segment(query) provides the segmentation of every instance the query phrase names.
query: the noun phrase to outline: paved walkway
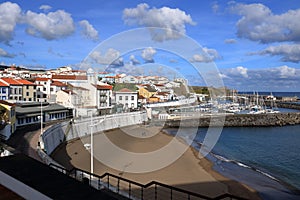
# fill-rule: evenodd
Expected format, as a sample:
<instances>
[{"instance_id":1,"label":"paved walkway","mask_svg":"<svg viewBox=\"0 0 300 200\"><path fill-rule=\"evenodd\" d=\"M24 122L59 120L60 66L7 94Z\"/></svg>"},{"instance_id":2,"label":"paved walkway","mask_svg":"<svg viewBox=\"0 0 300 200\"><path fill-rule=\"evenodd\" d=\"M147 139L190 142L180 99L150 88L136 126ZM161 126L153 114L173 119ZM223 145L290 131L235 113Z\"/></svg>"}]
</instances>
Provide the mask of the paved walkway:
<instances>
[{"instance_id":1,"label":"paved walkway","mask_svg":"<svg viewBox=\"0 0 300 200\"><path fill-rule=\"evenodd\" d=\"M22 153L31 157L41 162L42 162L42 160L37 153L37 147L39 139L40 133L40 125L32 125L32 126L21 128L14 133L6 143ZM48 125L43 129L45 130L51 126L52 125Z\"/></svg>"}]
</instances>

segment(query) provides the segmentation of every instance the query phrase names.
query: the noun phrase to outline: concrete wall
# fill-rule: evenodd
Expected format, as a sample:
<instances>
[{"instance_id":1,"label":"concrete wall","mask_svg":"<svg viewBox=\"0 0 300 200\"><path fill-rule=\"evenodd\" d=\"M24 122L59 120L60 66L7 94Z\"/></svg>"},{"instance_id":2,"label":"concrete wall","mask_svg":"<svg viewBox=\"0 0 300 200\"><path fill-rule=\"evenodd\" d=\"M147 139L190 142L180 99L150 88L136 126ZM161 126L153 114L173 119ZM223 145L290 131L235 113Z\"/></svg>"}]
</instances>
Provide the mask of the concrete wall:
<instances>
[{"instance_id":1,"label":"concrete wall","mask_svg":"<svg viewBox=\"0 0 300 200\"><path fill-rule=\"evenodd\" d=\"M90 118L85 118L72 120L68 122L64 122L53 126L47 129L43 134L40 142L41 146L49 156L61 142L70 140L76 138L82 137L90 135L91 131L91 124L93 124L92 129L94 134L95 133L120 127L130 126L131 125L140 124L148 120L146 112L133 112L131 113L126 113L110 115Z\"/></svg>"}]
</instances>

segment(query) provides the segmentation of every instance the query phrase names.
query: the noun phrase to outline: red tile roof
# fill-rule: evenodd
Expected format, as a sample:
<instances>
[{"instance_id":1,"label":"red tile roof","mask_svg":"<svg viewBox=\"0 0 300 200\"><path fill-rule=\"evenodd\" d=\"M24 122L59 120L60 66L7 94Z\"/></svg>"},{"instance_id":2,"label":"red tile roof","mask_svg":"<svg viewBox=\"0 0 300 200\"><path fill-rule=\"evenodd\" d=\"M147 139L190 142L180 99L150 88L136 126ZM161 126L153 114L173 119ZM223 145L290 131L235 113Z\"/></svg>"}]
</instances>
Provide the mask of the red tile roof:
<instances>
[{"instance_id":1,"label":"red tile roof","mask_svg":"<svg viewBox=\"0 0 300 200\"><path fill-rule=\"evenodd\" d=\"M53 81L51 84L51 86L64 87L68 86L67 85L59 81Z\"/></svg>"},{"instance_id":2,"label":"red tile roof","mask_svg":"<svg viewBox=\"0 0 300 200\"><path fill-rule=\"evenodd\" d=\"M47 81L51 79L48 78L38 77L34 80L37 81Z\"/></svg>"},{"instance_id":3,"label":"red tile roof","mask_svg":"<svg viewBox=\"0 0 300 200\"><path fill-rule=\"evenodd\" d=\"M56 79L67 80L87 80L87 76L81 75L52 75L52 79Z\"/></svg>"},{"instance_id":4,"label":"red tile roof","mask_svg":"<svg viewBox=\"0 0 300 200\"><path fill-rule=\"evenodd\" d=\"M117 92L121 92L126 93L131 92L129 93L135 92L127 88L123 88L123 89L117 91Z\"/></svg>"},{"instance_id":5,"label":"red tile roof","mask_svg":"<svg viewBox=\"0 0 300 200\"><path fill-rule=\"evenodd\" d=\"M99 90L112 90L113 86L109 85L92 85L95 87Z\"/></svg>"},{"instance_id":6,"label":"red tile roof","mask_svg":"<svg viewBox=\"0 0 300 200\"><path fill-rule=\"evenodd\" d=\"M10 85L4 82L0 81L0 87L8 87Z\"/></svg>"},{"instance_id":7,"label":"red tile roof","mask_svg":"<svg viewBox=\"0 0 300 200\"><path fill-rule=\"evenodd\" d=\"M37 85L27 80L23 79L18 79L16 80L24 85Z\"/></svg>"},{"instance_id":8,"label":"red tile roof","mask_svg":"<svg viewBox=\"0 0 300 200\"><path fill-rule=\"evenodd\" d=\"M14 79L10 78L1 78L1 80L10 85L21 85L23 84Z\"/></svg>"}]
</instances>

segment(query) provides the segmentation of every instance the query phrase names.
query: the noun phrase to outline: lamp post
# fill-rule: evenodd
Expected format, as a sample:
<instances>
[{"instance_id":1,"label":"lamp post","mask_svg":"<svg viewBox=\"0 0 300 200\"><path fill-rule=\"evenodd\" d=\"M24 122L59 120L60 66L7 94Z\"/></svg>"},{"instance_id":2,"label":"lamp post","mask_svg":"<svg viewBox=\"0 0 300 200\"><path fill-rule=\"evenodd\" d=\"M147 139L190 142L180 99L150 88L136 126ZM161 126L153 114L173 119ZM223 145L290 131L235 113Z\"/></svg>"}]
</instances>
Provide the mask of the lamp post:
<instances>
[{"instance_id":1,"label":"lamp post","mask_svg":"<svg viewBox=\"0 0 300 200\"><path fill-rule=\"evenodd\" d=\"M40 115L41 123L41 136L43 133L43 119L42 106L42 100L41 103L41 111Z\"/></svg>"},{"instance_id":2,"label":"lamp post","mask_svg":"<svg viewBox=\"0 0 300 200\"><path fill-rule=\"evenodd\" d=\"M91 157L90 158L91 169L90 171L92 175L94 172L94 165L93 161L94 153L94 149L93 145L94 147L93 140L93 126L95 126L102 123L105 120L103 119L102 119L98 122L94 124L93 123L93 119L92 110L86 112L91 112L90 128L90 153Z\"/></svg>"},{"instance_id":3,"label":"lamp post","mask_svg":"<svg viewBox=\"0 0 300 200\"><path fill-rule=\"evenodd\" d=\"M90 143L90 148L91 154L90 152L91 157L91 161L90 159L91 165L91 173L92 175L94 171L93 156L94 158L93 153L93 114L91 111L91 123L90 128L91 126L90 131L91 131L90 136L91 137L90 139L91 145Z\"/></svg>"}]
</instances>

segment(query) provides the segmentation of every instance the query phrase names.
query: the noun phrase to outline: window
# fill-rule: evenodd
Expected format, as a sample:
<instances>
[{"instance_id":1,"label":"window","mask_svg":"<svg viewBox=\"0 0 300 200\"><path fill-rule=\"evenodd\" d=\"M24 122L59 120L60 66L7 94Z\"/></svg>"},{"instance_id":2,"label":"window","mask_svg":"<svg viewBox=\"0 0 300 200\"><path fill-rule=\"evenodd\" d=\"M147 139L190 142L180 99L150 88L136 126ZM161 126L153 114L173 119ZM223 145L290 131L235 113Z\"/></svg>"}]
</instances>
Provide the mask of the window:
<instances>
[{"instance_id":1,"label":"window","mask_svg":"<svg viewBox=\"0 0 300 200\"><path fill-rule=\"evenodd\" d=\"M29 96L29 92L26 92L26 96Z\"/></svg>"},{"instance_id":2,"label":"window","mask_svg":"<svg viewBox=\"0 0 300 200\"><path fill-rule=\"evenodd\" d=\"M119 96L119 100L122 100L122 96Z\"/></svg>"},{"instance_id":3,"label":"window","mask_svg":"<svg viewBox=\"0 0 300 200\"><path fill-rule=\"evenodd\" d=\"M19 94L22 94L22 90L23 89L19 88Z\"/></svg>"},{"instance_id":4,"label":"window","mask_svg":"<svg viewBox=\"0 0 300 200\"><path fill-rule=\"evenodd\" d=\"M29 98L29 101L32 101L32 98Z\"/></svg>"},{"instance_id":5,"label":"window","mask_svg":"<svg viewBox=\"0 0 300 200\"><path fill-rule=\"evenodd\" d=\"M50 90L52 92L55 90L51 87Z\"/></svg>"},{"instance_id":6,"label":"window","mask_svg":"<svg viewBox=\"0 0 300 200\"><path fill-rule=\"evenodd\" d=\"M127 101L128 100L128 96L125 96L125 100Z\"/></svg>"},{"instance_id":7,"label":"window","mask_svg":"<svg viewBox=\"0 0 300 200\"><path fill-rule=\"evenodd\" d=\"M14 88L14 94L17 94L17 88Z\"/></svg>"},{"instance_id":8,"label":"window","mask_svg":"<svg viewBox=\"0 0 300 200\"><path fill-rule=\"evenodd\" d=\"M29 89L29 86L27 84L26 89Z\"/></svg>"},{"instance_id":9,"label":"window","mask_svg":"<svg viewBox=\"0 0 300 200\"><path fill-rule=\"evenodd\" d=\"M2 88L2 93L5 94L6 94L6 88Z\"/></svg>"},{"instance_id":10,"label":"window","mask_svg":"<svg viewBox=\"0 0 300 200\"><path fill-rule=\"evenodd\" d=\"M35 84L34 87L35 90L37 88Z\"/></svg>"},{"instance_id":11,"label":"window","mask_svg":"<svg viewBox=\"0 0 300 200\"><path fill-rule=\"evenodd\" d=\"M37 91L40 91L40 88L37 88Z\"/></svg>"},{"instance_id":12,"label":"window","mask_svg":"<svg viewBox=\"0 0 300 200\"><path fill-rule=\"evenodd\" d=\"M46 88L44 86L43 91L46 91Z\"/></svg>"},{"instance_id":13,"label":"window","mask_svg":"<svg viewBox=\"0 0 300 200\"><path fill-rule=\"evenodd\" d=\"M134 100L134 96L131 96L131 100Z\"/></svg>"}]
</instances>

